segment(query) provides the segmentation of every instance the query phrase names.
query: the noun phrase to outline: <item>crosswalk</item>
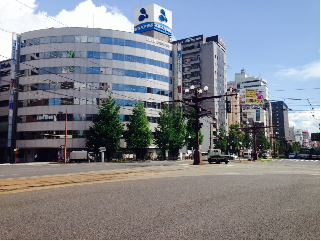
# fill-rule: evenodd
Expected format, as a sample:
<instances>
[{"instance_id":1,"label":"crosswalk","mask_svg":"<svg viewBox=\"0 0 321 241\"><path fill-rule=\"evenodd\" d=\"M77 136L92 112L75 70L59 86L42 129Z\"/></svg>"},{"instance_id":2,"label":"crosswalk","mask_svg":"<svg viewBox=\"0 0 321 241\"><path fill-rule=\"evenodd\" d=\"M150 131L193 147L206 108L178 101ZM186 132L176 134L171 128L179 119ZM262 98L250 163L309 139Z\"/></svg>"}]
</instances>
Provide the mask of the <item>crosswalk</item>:
<instances>
[{"instance_id":1,"label":"crosswalk","mask_svg":"<svg viewBox=\"0 0 321 241\"><path fill-rule=\"evenodd\" d=\"M318 160L314 160L300 159L283 159L281 160L272 160L275 161L283 162L281 161L292 162L320 162L319 158Z\"/></svg>"}]
</instances>

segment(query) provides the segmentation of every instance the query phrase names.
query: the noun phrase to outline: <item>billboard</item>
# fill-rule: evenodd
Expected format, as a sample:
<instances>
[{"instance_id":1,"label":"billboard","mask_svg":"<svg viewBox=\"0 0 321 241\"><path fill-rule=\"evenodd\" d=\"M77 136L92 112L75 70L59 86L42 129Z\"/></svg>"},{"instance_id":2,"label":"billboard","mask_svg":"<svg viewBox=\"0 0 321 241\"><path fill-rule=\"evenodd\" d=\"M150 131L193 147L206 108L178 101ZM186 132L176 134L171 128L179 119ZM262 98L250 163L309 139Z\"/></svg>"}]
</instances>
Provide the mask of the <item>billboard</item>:
<instances>
[{"instance_id":1,"label":"billboard","mask_svg":"<svg viewBox=\"0 0 321 241\"><path fill-rule=\"evenodd\" d=\"M134 33L140 33L152 30L155 30L161 32L170 36L172 35L172 12L155 4L152 4L147 6L139 8L134 10Z\"/></svg>"},{"instance_id":2,"label":"billboard","mask_svg":"<svg viewBox=\"0 0 321 241\"><path fill-rule=\"evenodd\" d=\"M259 86L261 87L242 89L240 89L240 99L242 104L264 104L264 99L268 99L266 97L266 87L264 86Z\"/></svg>"}]
</instances>

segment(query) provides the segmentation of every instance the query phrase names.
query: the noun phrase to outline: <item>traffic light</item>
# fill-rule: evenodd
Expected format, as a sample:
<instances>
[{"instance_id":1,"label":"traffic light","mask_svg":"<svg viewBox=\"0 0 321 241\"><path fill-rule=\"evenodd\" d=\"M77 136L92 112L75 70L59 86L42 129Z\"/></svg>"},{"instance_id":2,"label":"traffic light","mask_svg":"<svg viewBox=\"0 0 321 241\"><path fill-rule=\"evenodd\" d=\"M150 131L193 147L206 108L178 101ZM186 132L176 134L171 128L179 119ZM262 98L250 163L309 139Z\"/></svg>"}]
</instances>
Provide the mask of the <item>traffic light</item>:
<instances>
[{"instance_id":1,"label":"traffic light","mask_svg":"<svg viewBox=\"0 0 321 241\"><path fill-rule=\"evenodd\" d=\"M231 101L226 100L226 109L227 113L231 113Z\"/></svg>"}]
</instances>

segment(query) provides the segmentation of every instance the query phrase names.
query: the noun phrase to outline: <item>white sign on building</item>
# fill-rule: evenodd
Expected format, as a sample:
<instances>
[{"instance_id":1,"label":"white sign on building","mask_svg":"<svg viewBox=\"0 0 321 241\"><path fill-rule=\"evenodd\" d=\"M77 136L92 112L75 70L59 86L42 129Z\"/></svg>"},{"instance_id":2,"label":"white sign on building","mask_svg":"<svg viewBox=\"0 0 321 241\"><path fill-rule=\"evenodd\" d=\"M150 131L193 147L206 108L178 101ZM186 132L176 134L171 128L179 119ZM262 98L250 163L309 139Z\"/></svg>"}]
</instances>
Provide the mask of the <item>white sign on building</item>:
<instances>
[{"instance_id":1,"label":"white sign on building","mask_svg":"<svg viewBox=\"0 0 321 241\"><path fill-rule=\"evenodd\" d=\"M134 33L140 33L152 30L155 30L161 32L170 36L172 35L172 12L162 7L155 4L152 4L147 6L136 9L135 8L134 15Z\"/></svg>"}]
</instances>

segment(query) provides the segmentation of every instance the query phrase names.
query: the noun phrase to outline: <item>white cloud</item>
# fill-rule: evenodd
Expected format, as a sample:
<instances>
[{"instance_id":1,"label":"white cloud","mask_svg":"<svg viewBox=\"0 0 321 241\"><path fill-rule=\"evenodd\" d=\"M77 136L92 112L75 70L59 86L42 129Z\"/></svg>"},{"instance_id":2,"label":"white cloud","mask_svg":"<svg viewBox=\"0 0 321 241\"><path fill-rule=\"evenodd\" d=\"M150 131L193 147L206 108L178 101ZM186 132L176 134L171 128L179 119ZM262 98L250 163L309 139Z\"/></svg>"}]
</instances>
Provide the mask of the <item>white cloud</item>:
<instances>
[{"instance_id":1,"label":"white cloud","mask_svg":"<svg viewBox=\"0 0 321 241\"><path fill-rule=\"evenodd\" d=\"M316 78L320 78L320 63L321 62L317 61L305 65L294 68L283 69L277 72L276 75L278 77L281 79L288 79L302 81L306 81L310 79Z\"/></svg>"},{"instance_id":2,"label":"white cloud","mask_svg":"<svg viewBox=\"0 0 321 241\"><path fill-rule=\"evenodd\" d=\"M12 32L19 33L52 27L92 27L99 28L110 29L133 32L134 25L116 8L106 6L95 6L91 0L86 0L82 2L71 11L62 10L57 16L47 16L46 12L37 11L38 7L35 0L21 0L22 4L16 1L10 0L1 0L0 3L0 60L6 59L11 57L11 44L12 34L4 31L5 30ZM40 5L38 9L42 9Z\"/></svg>"},{"instance_id":3,"label":"white cloud","mask_svg":"<svg viewBox=\"0 0 321 241\"><path fill-rule=\"evenodd\" d=\"M307 130L311 133L313 133L320 132L319 128L320 120L320 109L314 109L316 110L312 111L293 112L289 112L288 117L289 115L289 125L290 127L294 126L296 130L297 129Z\"/></svg>"}]
</instances>

